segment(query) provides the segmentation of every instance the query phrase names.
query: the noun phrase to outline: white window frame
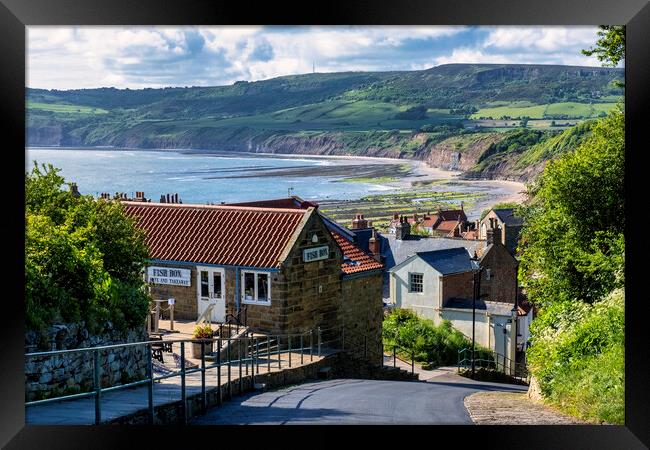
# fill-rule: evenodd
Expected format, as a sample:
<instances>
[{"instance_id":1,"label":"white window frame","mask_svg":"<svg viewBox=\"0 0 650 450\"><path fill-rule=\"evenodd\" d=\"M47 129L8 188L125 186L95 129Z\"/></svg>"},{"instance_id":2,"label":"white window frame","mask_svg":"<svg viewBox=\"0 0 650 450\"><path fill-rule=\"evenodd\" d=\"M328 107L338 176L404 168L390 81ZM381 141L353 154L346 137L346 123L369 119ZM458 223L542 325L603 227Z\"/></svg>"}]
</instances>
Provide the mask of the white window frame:
<instances>
[{"instance_id":1,"label":"white window frame","mask_svg":"<svg viewBox=\"0 0 650 450\"><path fill-rule=\"evenodd\" d=\"M270 306L271 304L271 273L265 271L245 270L241 270L240 291L241 304L259 305ZM257 300L258 296L258 279L260 274L267 275L267 301L261 301ZM245 274L254 274L254 290L255 294L253 300L247 300L245 296Z\"/></svg>"},{"instance_id":2,"label":"white window frame","mask_svg":"<svg viewBox=\"0 0 650 450\"><path fill-rule=\"evenodd\" d=\"M214 299L221 300L225 300L225 270L224 268L204 266L197 266L197 297L200 298L202 297L201 292L201 271L205 271L208 272L208 286L210 286L210 278L214 279L213 278L213 273L216 272L220 273L221 277L221 297L213 297ZM215 290L213 285L213 291Z\"/></svg>"},{"instance_id":3,"label":"white window frame","mask_svg":"<svg viewBox=\"0 0 650 450\"><path fill-rule=\"evenodd\" d=\"M423 273L415 272L408 272L408 292L414 294L424 294L424 275ZM421 286L422 290L420 291L416 291L412 290L412 285L411 276L413 275L419 275L421 278Z\"/></svg>"}]
</instances>

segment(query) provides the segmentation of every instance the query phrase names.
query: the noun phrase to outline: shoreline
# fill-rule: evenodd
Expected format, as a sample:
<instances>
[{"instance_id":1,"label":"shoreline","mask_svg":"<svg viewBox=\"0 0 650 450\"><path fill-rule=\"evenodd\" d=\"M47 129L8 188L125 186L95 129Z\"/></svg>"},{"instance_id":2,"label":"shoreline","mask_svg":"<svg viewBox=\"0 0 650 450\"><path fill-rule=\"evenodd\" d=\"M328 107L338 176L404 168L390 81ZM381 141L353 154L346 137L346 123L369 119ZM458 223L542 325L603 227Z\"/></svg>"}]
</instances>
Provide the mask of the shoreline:
<instances>
[{"instance_id":1,"label":"shoreline","mask_svg":"<svg viewBox=\"0 0 650 450\"><path fill-rule=\"evenodd\" d=\"M153 149L102 147L25 147L26 152L33 150L113 151L118 152L155 152L206 155L212 155L220 157L242 158L253 157L295 160L302 159L339 161L339 168L330 166L317 166L310 168L281 169L268 171L261 170L247 176L260 177L282 176L289 177L304 177L328 171L325 167L331 167L329 175L342 181L364 175L363 170L353 174L355 167L369 166L366 170L368 177L366 184L382 187L387 190L405 191L410 190L425 190L427 183L431 183L432 187L449 183L459 186L465 190L480 187L482 191L494 188L499 192L488 200L479 204L483 210L496 203L509 202L522 203L525 199L526 186L520 182L504 180L460 180L461 171L450 171L428 165L426 161L421 160L349 155L329 155L240 152L235 152L194 149ZM410 166L408 173L390 170L395 166L405 164ZM379 178L383 176L398 178L396 180L372 182L372 178ZM421 187L413 186L414 181L422 183ZM389 166L382 170L381 166ZM245 178L236 176L233 178Z\"/></svg>"}]
</instances>

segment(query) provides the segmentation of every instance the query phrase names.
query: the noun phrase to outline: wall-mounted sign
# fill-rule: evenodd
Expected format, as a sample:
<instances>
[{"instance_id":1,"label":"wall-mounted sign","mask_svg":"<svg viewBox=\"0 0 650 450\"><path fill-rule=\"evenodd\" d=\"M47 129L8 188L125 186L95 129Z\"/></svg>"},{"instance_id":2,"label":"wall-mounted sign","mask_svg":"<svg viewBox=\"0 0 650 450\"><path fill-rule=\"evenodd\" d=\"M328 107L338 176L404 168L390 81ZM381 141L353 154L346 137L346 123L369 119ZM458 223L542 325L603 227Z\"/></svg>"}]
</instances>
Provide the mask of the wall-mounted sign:
<instances>
[{"instance_id":1,"label":"wall-mounted sign","mask_svg":"<svg viewBox=\"0 0 650 450\"><path fill-rule=\"evenodd\" d=\"M303 262L309 262L316 261L326 259L329 257L329 246L319 246L321 247L316 247L305 249L303 251Z\"/></svg>"},{"instance_id":2,"label":"wall-mounted sign","mask_svg":"<svg viewBox=\"0 0 650 450\"><path fill-rule=\"evenodd\" d=\"M149 266L148 269L148 281L152 283L159 284L186 286L191 286L190 276L192 272L188 269Z\"/></svg>"}]
</instances>

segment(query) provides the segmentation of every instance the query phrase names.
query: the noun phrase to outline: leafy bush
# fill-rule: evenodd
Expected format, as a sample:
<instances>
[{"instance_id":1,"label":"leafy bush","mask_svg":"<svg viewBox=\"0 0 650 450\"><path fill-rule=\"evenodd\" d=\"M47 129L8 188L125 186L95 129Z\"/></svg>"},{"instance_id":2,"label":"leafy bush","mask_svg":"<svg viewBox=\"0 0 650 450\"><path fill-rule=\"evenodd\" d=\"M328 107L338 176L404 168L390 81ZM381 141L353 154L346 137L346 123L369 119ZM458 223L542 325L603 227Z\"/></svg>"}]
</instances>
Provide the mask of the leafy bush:
<instances>
[{"instance_id":1,"label":"leafy bush","mask_svg":"<svg viewBox=\"0 0 650 450\"><path fill-rule=\"evenodd\" d=\"M115 328L122 329L143 324L147 312L149 300L141 273L148 255L143 232L124 214L120 203L94 199L90 196L76 196L64 188L65 181L51 165L40 168L35 162L32 172L26 174L25 185L26 191L25 279L26 322L28 329L43 331L48 325L58 322L85 322L92 332L99 332L111 321Z\"/></svg>"},{"instance_id":2,"label":"leafy bush","mask_svg":"<svg viewBox=\"0 0 650 450\"><path fill-rule=\"evenodd\" d=\"M435 366L448 365L453 365L457 363L459 350L471 347L471 341L459 331L453 328L449 321L443 321L438 327L430 320L419 318L411 311L407 309L395 308L383 322L382 333L384 344L389 350L394 346L402 347L396 351L401 356L408 358L413 354L416 361L430 363ZM477 345L476 358L492 359L492 352Z\"/></svg>"},{"instance_id":3,"label":"leafy bush","mask_svg":"<svg viewBox=\"0 0 650 450\"><path fill-rule=\"evenodd\" d=\"M620 424L624 423L624 291L618 288L601 301L590 304L579 302L561 302L546 308L530 326L532 346L526 351L530 368L538 380L544 397L574 415L588 419L597 419Z\"/></svg>"},{"instance_id":4,"label":"leafy bush","mask_svg":"<svg viewBox=\"0 0 650 450\"><path fill-rule=\"evenodd\" d=\"M193 334L193 338L198 339L208 339L213 337L213 331L210 325L200 326L202 325L197 325L194 330Z\"/></svg>"}]
</instances>

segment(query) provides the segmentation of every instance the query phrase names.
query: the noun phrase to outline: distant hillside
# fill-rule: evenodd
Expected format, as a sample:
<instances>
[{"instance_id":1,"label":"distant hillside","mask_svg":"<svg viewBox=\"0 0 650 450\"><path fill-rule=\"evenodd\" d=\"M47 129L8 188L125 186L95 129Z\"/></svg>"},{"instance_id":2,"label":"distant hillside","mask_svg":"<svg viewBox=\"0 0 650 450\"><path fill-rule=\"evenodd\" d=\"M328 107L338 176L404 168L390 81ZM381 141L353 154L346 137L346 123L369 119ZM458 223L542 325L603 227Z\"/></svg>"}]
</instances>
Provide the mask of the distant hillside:
<instances>
[{"instance_id":1,"label":"distant hillside","mask_svg":"<svg viewBox=\"0 0 650 450\"><path fill-rule=\"evenodd\" d=\"M395 157L427 159L434 146L454 136L462 142L470 131L462 128L480 117L516 119L525 115L531 118L531 127L549 128L550 118L582 120L604 114L621 98L622 92L612 81L623 78L623 69L536 65L472 64L451 64L420 71L398 72L353 72L288 76L255 82L237 82L230 86L147 89L136 90L108 88L61 91L28 88L26 92L27 110L27 145L32 146L106 146L140 148L193 148L238 151L290 153L376 155ZM514 127L517 123L498 122L493 126ZM500 132L505 130L496 128L481 131Z\"/></svg>"}]
</instances>

